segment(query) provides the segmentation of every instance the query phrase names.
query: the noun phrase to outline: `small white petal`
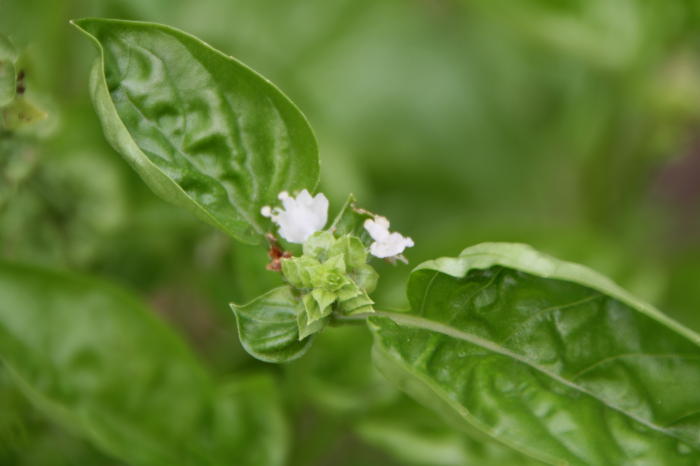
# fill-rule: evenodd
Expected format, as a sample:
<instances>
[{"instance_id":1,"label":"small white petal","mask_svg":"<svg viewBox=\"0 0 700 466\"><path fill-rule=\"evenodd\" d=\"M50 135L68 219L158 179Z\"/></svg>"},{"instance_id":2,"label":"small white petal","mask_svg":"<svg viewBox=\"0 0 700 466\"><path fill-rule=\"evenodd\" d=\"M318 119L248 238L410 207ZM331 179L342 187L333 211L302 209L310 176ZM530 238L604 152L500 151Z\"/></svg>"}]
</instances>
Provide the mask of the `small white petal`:
<instances>
[{"instance_id":1,"label":"small white petal","mask_svg":"<svg viewBox=\"0 0 700 466\"><path fill-rule=\"evenodd\" d=\"M265 206L261 208L261 215L265 217L272 217L272 210L270 206Z\"/></svg>"},{"instance_id":2,"label":"small white petal","mask_svg":"<svg viewBox=\"0 0 700 466\"><path fill-rule=\"evenodd\" d=\"M414 246L414 242L411 238L402 236L399 232L389 232L389 221L384 217L378 216L373 219L369 219L364 222L364 226L374 241L370 246L370 253L374 256L380 258L389 258L398 256L408 247Z\"/></svg>"},{"instance_id":3,"label":"small white petal","mask_svg":"<svg viewBox=\"0 0 700 466\"><path fill-rule=\"evenodd\" d=\"M297 202L303 205L309 205L311 204L313 200L308 190L304 189L297 195L296 200Z\"/></svg>"},{"instance_id":4,"label":"small white petal","mask_svg":"<svg viewBox=\"0 0 700 466\"><path fill-rule=\"evenodd\" d=\"M364 227L375 241L382 241L386 240L389 236L389 221L384 217L378 216L373 219L367 219L364 223Z\"/></svg>"},{"instance_id":5,"label":"small white petal","mask_svg":"<svg viewBox=\"0 0 700 466\"><path fill-rule=\"evenodd\" d=\"M304 243L309 236L323 228L327 222L328 208L328 200L321 192L312 198L309 192L305 188L295 198L290 196L288 192L284 191L279 194L278 198L282 201L283 209L278 208L266 210L273 222L279 226L279 234L288 241L294 243Z\"/></svg>"}]
</instances>

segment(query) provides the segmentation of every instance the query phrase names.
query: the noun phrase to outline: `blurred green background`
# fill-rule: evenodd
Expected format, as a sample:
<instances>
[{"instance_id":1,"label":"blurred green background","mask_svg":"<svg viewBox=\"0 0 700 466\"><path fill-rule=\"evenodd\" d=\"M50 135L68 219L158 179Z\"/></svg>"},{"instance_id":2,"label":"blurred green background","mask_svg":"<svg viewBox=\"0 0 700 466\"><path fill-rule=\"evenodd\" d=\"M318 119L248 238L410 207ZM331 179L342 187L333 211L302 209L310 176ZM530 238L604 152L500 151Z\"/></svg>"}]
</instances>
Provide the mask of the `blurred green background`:
<instances>
[{"instance_id":1,"label":"blurred green background","mask_svg":"<svg viewBox=\"0 0 700 466\"><path fill-rule=\"evenodd\" d=\"M182 28L246 63L276 83L306 113L319 139L322 164L321 188L337 210L349 192L354 192L363 206L391 218L392 226L417 242L407 253L413 265L436 256L457 254L465 247L483 241L518 241L598 270L697 331L700 327L700 1L651 2L643 0L247 0L0 0L0 29L19 49L27 84L27 97L49 113L47 120L17 132L0 133L0 257L83 272L117 282L137 293L188 339L208 365L220 374L258 370L274 371L284 385L293 436L292 464L432 464L396 446L406 442L447 453L439 464L462 464L469 448L460 436L398 395L369 370L369 335L361 328L329 329L306 359L284 367L265 365L247 356L238 343L228 301L245 302L280 282L275 273L264 271L265 250L237 245L190 215L157 199L105 141L88 97L88 71L96 55L94 47L67 24L70 18L97 16L154 21ZM0 374L0 464L119 464L42 418ZM381 265L382 281L375 297L381 307L405 306L403 285L410 267ZM346 353L349 346L361 348L352 357ZM414 423L401 419L415 410Z\"/></svg>"}]
</instances>

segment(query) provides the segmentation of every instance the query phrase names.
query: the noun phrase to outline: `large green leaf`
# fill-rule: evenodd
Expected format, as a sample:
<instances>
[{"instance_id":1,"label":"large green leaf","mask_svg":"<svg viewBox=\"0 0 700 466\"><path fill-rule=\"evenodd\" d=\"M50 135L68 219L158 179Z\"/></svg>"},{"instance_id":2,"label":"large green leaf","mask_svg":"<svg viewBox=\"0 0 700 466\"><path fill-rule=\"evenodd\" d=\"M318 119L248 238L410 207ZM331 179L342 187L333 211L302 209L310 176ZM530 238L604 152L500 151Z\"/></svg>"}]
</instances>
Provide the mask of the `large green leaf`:
<instances>
[{"instance_id":1,"label":"large green leaf","mask_svg":"<svg viewBox=\"0 0 700 466\"><path fill-rule=\"evenodd\" d=\"M256 465L283 464L286 450L285 430L273 381L264 377L246 378L222 385L216 384L179 338L171 332L150 312L124 293L88 279L37 270L29 267L0 263L0 358L16 383L37 407L63 426L88 439L102 450L133 465L214 465L229 464Z\"/></svg>"},{"instance_id":2,"label":"large green leaf","mask_svg":"<svg viewBox=\"0 0 700 466\"><path fill-rule=\"evenodd\" d=\"M73 23L96 42L101 53L91 75L92 98L106 137L113 147L125 157L148 185L164 199L190 209L201 218L243 242L258 243L268 224L260 214L260 207L274 202L280 191L316 187L319 169L316 141L308 122L294 104L266 79L233 58L216 50L194 37L169 27L150 23L101 19L81 19Z\"/></svg>"},{"instance_id":3,"label":"large green leaf","mask_svg":"<svg viewBox=\"0 0 700 466\"><path fill-rule=\"evenodd\" d=\"M384 317L370 318L375 332L375 359L381 370L417 398L516 449L551 464L602 465L620 464L697 465L700 457L700 338L648 305L637 300L605 278L580 265L562 262L523 245L490 243L468 248L458 257L425 262L412 273L407 292L413 309L407 313L381 313Z\"/></svg>"}]
</instances>

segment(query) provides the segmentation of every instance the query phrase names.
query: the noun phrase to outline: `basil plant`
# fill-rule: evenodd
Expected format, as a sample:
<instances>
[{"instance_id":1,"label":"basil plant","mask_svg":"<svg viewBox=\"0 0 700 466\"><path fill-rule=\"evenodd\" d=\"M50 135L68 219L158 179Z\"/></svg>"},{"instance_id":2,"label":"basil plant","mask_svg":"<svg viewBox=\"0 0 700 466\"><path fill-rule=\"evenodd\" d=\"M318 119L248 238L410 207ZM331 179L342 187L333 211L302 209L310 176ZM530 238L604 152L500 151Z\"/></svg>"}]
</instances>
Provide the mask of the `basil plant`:
<instances>
[{"instance_id":1,"label":"basil plant","mask_svg":"<svg viewBox=\"0 0 700 466\"><path fill-rule=\"evenodd\" d=\"M254 359L279 364L302 358L319 336L364 324L372 333L371 363L388 382L421 404L423 419L443 418L459 436L475 448L472 457L442 462L447 447L436 447L424 464L652 465L699 465L700 457L700 337L599 274L583 266L555 259L521 243L485 243L471 246L452 257L437 258L408 268L411 251L422 246L349 194L346 204L332 210L324 193L315 191L319 180L319 150L310 124L298 108L272 83L242 63L186 33L159 24L105 19L82 19L72 23L97 46L99 55L90 74L90 93L106 139L155 193L229 235L234 241L261 245L260 254L268 253L268 272L279 276L279 286L245 304L232 296L230 327L236 326L241 345ZM28 271L7 265L0 268L0 334L24 351L5 351L9 370L36 401L61 422L69 423L103 450L131 464L223 464L256 465L286 464L287 446L278 434L285 424L273 396L261 405L249 402L280 389L263 376L227 384L216 383L172 336L144 317L139 306L115 290L97 291L97 284L76 277L60 279L49 274L22 281ZM51 359L81 348L63 348L60 339L47 337L49 353L36 339L22 340L24 321L14 310L29 314L68 304L83 310L79 316L56 309L52 332L90 326L83 338L101 341L103 367L131 371L133 380L166 378L181 400L173 407L165 396L144 401L124 378L83 379L73 388L63 382L61 371L45 370ZM382 279L375 267L383 261L405 270L409 309L382 310L373 299L373 292ZM109 328L91 325L101 313L114 314L129 330L130 340L151 340L152 358L168 358L158 375L128 368L128 360L146 356L130 353L131 343ZM178 410L190 425L138 424L140 412ZM101 402L107 397L118 400L118 408L106 413ZM407 441L395 447L409 457L416 446ZM378 424L366 424L364 432L379 430ZM45 298L36 298L38 289L48 290Z\"/></svg>"}]
</instances>

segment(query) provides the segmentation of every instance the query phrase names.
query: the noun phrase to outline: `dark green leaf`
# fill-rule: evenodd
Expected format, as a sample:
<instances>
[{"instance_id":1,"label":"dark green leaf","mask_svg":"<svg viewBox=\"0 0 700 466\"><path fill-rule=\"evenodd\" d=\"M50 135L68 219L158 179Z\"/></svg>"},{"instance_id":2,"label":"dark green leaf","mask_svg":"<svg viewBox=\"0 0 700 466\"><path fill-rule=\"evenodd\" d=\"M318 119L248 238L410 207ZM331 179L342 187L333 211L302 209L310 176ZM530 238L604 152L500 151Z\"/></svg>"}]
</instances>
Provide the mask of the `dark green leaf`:
<instances>
[{"instance_id":1,"label":"dark green leaf","mask_svg":"<svg viewBox=\"0 0 700 466\"><path fill-rule=\"evenodd\" d=\"M60 424L86 438L102 450L133 465L212 465L231 464L254 465L283 463L286 449L284 426L273 382L266 378L246 379L218 387L179 338L168 330L156 317L124 293L88 279L37 270L29 267L0 263L0 358L16 383L38 408Z\"/></svg>"},{"instance_id":2,"label":"dark green leaf","mask_svg":"<svg viewBox=\"0 0 700 466\"><path fill-rule=\"evenodd\" d=\"M316 141L307 121L294 104L267 80L233 58L227 56L188 34L158 24L102 19L82 19L74 24L97 43L101 55L93 69L91 84L93 101L107 139L130 163L148 185L164 199L187 208L206 221L244 242L258 243L268 224L260 214L261 206L275 203L279 192L284 190L313 189L317 183L319 170Z\"/></svg>"},{"instance_id":3,"label":"dark green leaf","mask_svg":"<svg viewBox=\"0 0 700 466\"><path fill-rule=\"evenodd\" d=\"M272 290L249 303L244 305L230 304L236 317L241 345L253 356L263 361L276 363L289 361L298 358L304 354L311 344L312 338L299 339L299 328L297 322L297 317L301 303L299 297L295 296L290 287L284 286Z\"/></svg>"},{"instance_id":4,"label":"dark green leaf","mask_svg":"<svg viewBox=\"0 0 700 466\"><path fill-rule=\"evenodd\" d=\"M387 375L420 400L430 404L518 450L548 463L585 465L640 464L697 465L700 457L700 338L645 303L640 302L602 276L582 266L556 260L521 244L489 244L468 248L458 258L444 258L422 264L413 272L407 289L412 308L411 313L384 313L384 318L373 318L376 362Z\"/></svg>"}]
</instances>

